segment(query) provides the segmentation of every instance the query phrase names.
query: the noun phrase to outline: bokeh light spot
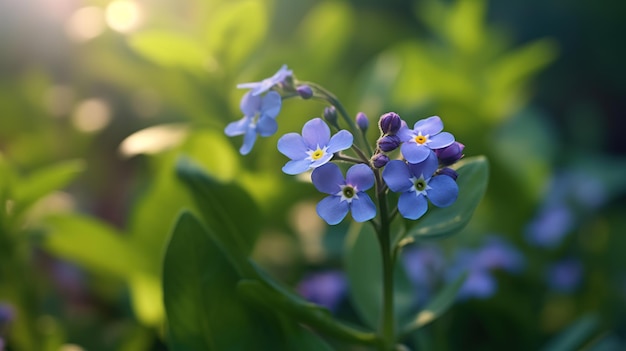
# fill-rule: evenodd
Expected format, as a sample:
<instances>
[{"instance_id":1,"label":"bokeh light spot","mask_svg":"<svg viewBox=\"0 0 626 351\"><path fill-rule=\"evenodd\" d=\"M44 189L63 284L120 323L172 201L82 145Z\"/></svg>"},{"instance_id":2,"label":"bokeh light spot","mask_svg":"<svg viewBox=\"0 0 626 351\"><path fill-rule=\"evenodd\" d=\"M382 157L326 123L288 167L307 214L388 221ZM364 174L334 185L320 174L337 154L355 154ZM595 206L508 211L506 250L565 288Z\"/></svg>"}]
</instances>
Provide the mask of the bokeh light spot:
<instances>
[{"instance_id":1,"label":"bokeh light spot","mask_svg":"<svg viewBox=\"0 0 626 351\"><path fill-rule=\"evenodd\" d=\"M108 103L101 99L94 98L85 100L78 104L72 116L72 122L75 128L83 132L90 133L96 132L106 127L110 123L111 117L111 111Z\"/></svg>"},{"instance_id":2,"label":"bokeh light spot","mask_svg":"<svg viewBox=\"0 0 626 351\"><path fill-rule=\"evenodd\" d=\"M104 14L101 8L91 6L87 6L79 9L75 11L67 22L65 28L67 35L73 40L81 42L92 39L100 35L104 29Z\"/></svg>"},{"instance_id":3,"label":"bokeh light spot","mask_svg":"<svg viewBox=\"0 0 626 351\"><path fill-rule=\"evenodd\" d=\"M136 2L124 0L116 0L109 4L106 9L106 21L109 27L116 31L123 33L127 33L132 31L138 27L141 17L141 10Z\"/></svg>"}]
</instances>

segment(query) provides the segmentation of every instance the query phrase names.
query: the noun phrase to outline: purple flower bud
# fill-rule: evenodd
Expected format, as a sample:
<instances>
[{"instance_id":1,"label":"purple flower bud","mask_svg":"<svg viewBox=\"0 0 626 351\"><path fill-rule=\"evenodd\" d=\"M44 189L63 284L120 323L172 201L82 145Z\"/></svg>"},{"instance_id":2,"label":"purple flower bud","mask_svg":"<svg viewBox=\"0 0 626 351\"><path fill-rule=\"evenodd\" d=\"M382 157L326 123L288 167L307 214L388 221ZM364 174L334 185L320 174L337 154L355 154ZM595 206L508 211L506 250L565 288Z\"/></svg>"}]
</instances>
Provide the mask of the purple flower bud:
<instances>
[{"instance_id":1,"label":"purple flower bud","mask_svg":"<svg viewBox=\"0 0 626 351\"><path fill-rule=\"evenodd\" d=\"M365 131L368 129L369 125L369 121L367 117L363 112L359 112L356 116L356 123L360 130Z\"/></svg>"},{"instance_id":2,"label":"purple flower bud","mask_svg":"<svg viewBox=\"0 0 626 351\"><path fill-rule=\"evenodd\" d=\"M385 166L390 160L388 156L384 154L377 154L372 157L372 163L375 168L379 169Z\"/></svg>"},{"instance_id":3,"label":"purple flower bud","mask_svg":"<svg viewBox=\"0 0 626 351\"><path fill-rule=\"evenodd\" d=\"M446 167L446 168L439 169L437 172L437 174L442 175L446 175L450 177L456 181L458 177L458 173L454 170Z\"/></svg>"},{"instance_id":4,"label":"purple flower bud","mask_svg":"<svg viewBox=\"0 0 626 351\"><path fill-rule=\"evenodd\" d=\"M379 120L379 128L383 134L394 135L398 132L401 127L402 121L399 115L393 112L389 112L381 116Z\"/></svg>"},{"instance_id":5,"label":"purple flower bud","mask_svg":"<svg viewBox=\"0 0 626 351\"><path fill-rule=\"evenodd\" d=\"M434 151L439 159L440 163L445 166L451 165L463 157L464 145L460 143L455 141L455 142L448 146L440 149L435 149Z\"/></svg>"},{"instance_id":6,"label":"purple flower bud","mask_svg":"<svg viewBox=\"0 0 626 351\"><path fill-rule=\"evenodd\" d=\"M302 99L309 99L313 96L313 92L310 86L306 85L301 85L297 87L296 90Z\"/></svg>"},{"instance_id":7,"label":"purple flower bud","mask_svg":"<svg viewBox=\"0 0 626 351\"><path fill-rule=\"evenodd\" d=\"M400 146L401 142L400 138L398 136L394 135L385 135L378 140L378 148L384 152L389 152L394 150Z\"/></svg>"},{"instance_id":8,"label":"purple flower bud","mask_svg":"<svg viewBox=\"0 0 626 351\"><path fill-rule=\"evenodd\" d=\"M323 116L326 121L331 125L337 127L337 112L335 107L333 106L329 106L324 109Z\"/></svg>"}]
</instances>

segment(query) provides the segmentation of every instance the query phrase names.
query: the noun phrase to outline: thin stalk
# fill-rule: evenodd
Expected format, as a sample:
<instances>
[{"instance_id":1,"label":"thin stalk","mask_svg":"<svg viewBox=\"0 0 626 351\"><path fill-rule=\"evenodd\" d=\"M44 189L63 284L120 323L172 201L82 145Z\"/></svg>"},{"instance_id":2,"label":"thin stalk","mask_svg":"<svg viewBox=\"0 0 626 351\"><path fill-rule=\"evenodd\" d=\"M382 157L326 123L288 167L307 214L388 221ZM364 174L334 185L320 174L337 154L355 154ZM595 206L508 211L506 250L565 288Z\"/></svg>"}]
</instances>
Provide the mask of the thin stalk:
<instances>
[{"instance_id":1,"label":"thin stalk","mask_svg":"<svg viewBox=\"0 0 626 351\"><path fill-rule=\"evenodd\" d=\"M380 329L385 346L385 351L391 350L395 342L394 296L393 266L394 260L391 250L390 221L388 214L388 209L386 195L381 175L379 171L376 172L377 186L377 195L381 217L378 236L381 252L383 268L383 291L382 314Z\"/></svg>"}]
</instances>

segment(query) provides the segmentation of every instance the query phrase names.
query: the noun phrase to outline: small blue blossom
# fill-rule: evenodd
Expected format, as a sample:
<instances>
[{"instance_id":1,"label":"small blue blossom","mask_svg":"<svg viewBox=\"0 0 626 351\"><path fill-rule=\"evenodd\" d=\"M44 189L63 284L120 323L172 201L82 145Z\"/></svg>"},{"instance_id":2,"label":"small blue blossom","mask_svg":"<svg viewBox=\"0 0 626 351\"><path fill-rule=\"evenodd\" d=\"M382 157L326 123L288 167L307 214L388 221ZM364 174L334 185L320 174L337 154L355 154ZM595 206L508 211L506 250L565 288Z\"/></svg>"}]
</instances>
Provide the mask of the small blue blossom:
<instances>
[{"instance_id":1,"label":"small blue blossom","mask_svg":"<svg viewBox=\"0 0 626 351\"><path fill-rule=\"evenodd\" d=\"M399 160L390 161L386 166L383 172L383 178L387 185L392 191L402 193L399 198L398 205L398 209L404 218L415 220L424 215L428 208L428 204L427 197L436 207L446 207L452 204L456 199L458 195L458 186L452 178L446 175L438 175L434 176L438 166L438 160L434 153L430 152L425 160L418 164L408 164Z\"/></svg>"},{"instance_id":2,"label":"small blue blossom","mask_svg":"<svg viewBox=\"0 0 626 351\"><path fill-rule=\"evenodd\" d=\"M361 131L366 132L369 127L369 122L368 118L363 112L359 112L356 116L355 120L356 122L356 124Z\"/></svg>"},{"instance_id":3,"label":"small blue blossom","mask_svg":"<svg viewBox=\"0 0 626 351\"><path fill-rule=\"evenodd\" d=\"M250 95L257 96L269 90L276 85L283 83L287 77L293 76L293 72L287 68L287 65L283 65L273 76L265 79L259 82L242 83L237 85L237 88L250 89Z\"/></svg>"},{"instance_id":4,"label":"small blue blossom","mask_svg":"<svg viewBox=\"0 0 626 351\"><path fill-rule=\"evenodd\" d=\"M350 210L355 221L360 222L368 221L376 216L376 207L365 191L373 187L375 180L374 172L365 164L356 164L347 170L345 181L338 166L333 163L329 163L315 169L312 173L311 178L313 183L318 190L322 192L330 195L320 201L316 207L318 215L328 223L332 225L340 223L345 217Z\"/></svg>"},{"instance_id":5,"label":"small blue blossom","mask_svg":"<svg viewBox=\"0 0 626 351\"><path fill-rule=\"evenodd\" d=\"M418 293L418 305L423 305L430 299L431 295L440 283L445 271L445 258L443 253L440 248L434 245L424 245L417 248L412 248L405 251L402 257L403 262L407 275L413 286Z\"/></svg>"},{"instance_id":6,"label":"small blue blossom","mask_svg":"<svg viewBox=\"0 0 626 351\"><path fill-rule=\"evenodd\" d=\"M271 136L276 132L278 127L275 119L280 111L282 103L281 96L276 92L272 91L262 97L253 95L249 92L245 94L241 101L240 106L241 110L244 114L244 117L238 121L230 123L225 129L225 135L232 136L244 135L244 142L240 149L240 154L245 155L251 151L258 135L265 137Z\"/></svg>"},{"instance_id":7,"label":"small blue blossom","mask_svg":"<svg viewBox=\"0 0 626 351\"><path fill-rule=\"evenodd\" d=\"M299 282L296 288L300 295L309 301L323 306L334 312L346 294L348 285L345 275L342 271L334 270L325 271L313 273L306 276Z\"/></svg>"},{"instance_id":8,"label":"small blue blossom","mask_svg":"<svg viewBox=\"0 0 626 351\"><path fill-rule=\"evenodd\" d=\"M547 284L551 290L563 293L572 293L580 286L583 276L583 265L578 259L568 258L553 264L547 269L546 278Z\"/></svg>"},{"instance_id":9,"label":"small blue blossom","mask_svg":"<svg viewBox=\"0 0 626 351\"><path fill-rule=\"evenodd\" d=\"M379 120L379 127L382 134L387 135L395 135L399 131L403 124L401 119L399 115L393 112L389 112L381 116Z\"/></svg>"},{"instance_id":10,"label":"small blue blossom","mask_svg":"<svg viewBox=\"0 0 626 351\"><path fill-rule=\"evenodd\" d=\"M472 298L485 299L494 295L498 287L497 282L492 272L496 270L500 270L511 273L518 273L525 267L525 260L523 255L511 244L503 239L491 236L487 238L483 246L476 249L461 249L455 253L454 260L448 270L447 276L449 281L454 280L464 272L468 272L468 277L459 291L458 298L462 300Z\"/></svg>"},{"instance_id":11,"label":"small blue blossom","mask_svg":"<svg viewBox=\"0 0 626 351\"><path fill-rule=\"evenodd\" d=\"M334 153L347 149L352 146L353 141L353 137L351 133L345 130L340 131L331 137L328 125L321 118L316 118L306 122L302 129L302 136L296 133L290 133L286 134L279 139L277 147L280 152L292 160L286 163L282 169L286 174L295 175L320 166L328 162L332 158Z\"/></svg>"},{"instance_id":12,"label":"small blue blossom","mask_svg":"<svg viewBox=\"0 0 626 351\"><path fill-rule=\"evenodd\" d=\"M575 217L572 211L564 204L545 207L527 226L525 232L525 237L527 241L536 246L546 248L556 248L574 227L575 223Z\"/></svg>"},{"instance_id":13,"label":"small blue blossom","mask_svg":"<svg viewBox=\"0 0 626 351\"><path fill-rule=\"evenodd\" d=\"M447 132L442 132L443 128L443 123L439 116L433 116L416 122L413 129L404 127L399 130L398 135L403 143L401 149L402 154L409 163L419 163L425 160L433 152L432 150L443 148L452 144L455 140L453 135Z\"/></svg>"}]
</instances>

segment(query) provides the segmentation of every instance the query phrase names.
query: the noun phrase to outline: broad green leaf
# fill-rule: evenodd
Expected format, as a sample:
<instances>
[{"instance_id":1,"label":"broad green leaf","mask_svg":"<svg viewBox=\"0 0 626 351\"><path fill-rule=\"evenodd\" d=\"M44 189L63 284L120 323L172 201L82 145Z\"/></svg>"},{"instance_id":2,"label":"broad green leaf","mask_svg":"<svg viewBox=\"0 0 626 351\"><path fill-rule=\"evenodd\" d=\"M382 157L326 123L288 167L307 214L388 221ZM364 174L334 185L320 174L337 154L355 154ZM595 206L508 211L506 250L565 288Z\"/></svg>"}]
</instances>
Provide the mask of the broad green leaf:
<instances>
[{"instance_id":1,"label":"broad green leaf","mask_svg":"<svg viewBox=\"0 0 626 351\"><path fill-rule=\"evenodd\" d=\"M247 192L234 183L222 183L207 174L198 166L194 164L188 159L183 158L178 161L176 170L179 177L189 190L200 212L202 219L206 222L207 226L213 229L212 238L223 248L241 274L248 269L249 265L246 259L251 251L261 227L261 220L260 211L256 204Z\"/></svg>"},{"instance_id":2,"label":"broad green leaf","mask_svg":"<svg viewBox=\"0 0 626 351\"><path fill-rule=\"evenodd\" d=\"M162 66L171 67L180 67L195 70L199 70L204 69L206 63L209 59L209 55L205 51L202 44L191 37L184 34L171 31L157 30L150 30L136 33L129 38L129 44L134 50L147 59Z\"/></svg>"},{"instance_id":3,"label":"broad green leaf","mask_svg":"<svg viewBox=\"0 0 626 351\"><path fill-rule=\"evenodd\" d=\"M23 178L19 179L14 186L14 198L17 212L27 209L31 205L39 199L52 192L63 188L75 178L78 174L84 170L86 164L81 160L67 161L45 168L39 170Z\"/></svg>"},{"instance_id":4,"label":"broad green leaf","mask_svg":"<svg viewBox=\"0 0 626 351\"><path fill-rule=\"evenodd\" d=\"M45 223L47 231L43 241L43 247L50 252L60 257L77 263L82 267L123 278L127 278L136 272L141 271L145 265L140 254L129 245L127 240L114 228L96 219L78 215L60 215L46 218Z\"/></svg>"},{"instance_id":5,"label":"broad green leaf","mask_svg":"<svg viewBox=\"0 0 626 351\"><path fill-rule=\"evenodd\" d=\"M359 314L370 327L377 329L380 324L383 295L383 273L381 252L376 233L368 223L363 224L353 224L347 239L345 261L345 267L350 286L350 296ZM394 274L394 304L396 321L403 320L415 301L415 293L402 265L396 263Z\"/></svg>"},{"instance_id":6,"label":"broad green leaf","mask_svg":"<svg viewBox=\"0 0 626 351\"><path fill-rule=\"evenodd\" d=\"M487 187L489 170L487 159L482 156L478 156L465 159L459 162L455 168L457 168L458 176L457 182L459 189L459 196L453 205L445 208L439 208L431 205L426 215L417 221L417 224L409 228L405 238L415 239L441 237L454 234L464 228L470 220L475 210L483 196Z\"/></svg>"},{"instance_id":7,"label":"broad green leaf","mask_svg":"<svg viewBox=\"0 0 626 351\"><path fill-rule=\"evenodd\" d=\"M278 319L272 315L252 308L236 293L237 283L241 278L225 254L212 239L215 235L211 234L190 212L183 212L175 225L165 254L163 270L163 292L165 307L169 324L169 345L172 351L189 350L216 350L220 351L239 350L281 350L284 343L284 335L280 334Z\"/></svg>"},{"instance_id":8,"label":"broad green leaf","mask_svg":"<svg viewBox=\"0 0 626 351\"><path fill-rule=\"evenodd\" d=\"M289 317L292 322L295 321L303 323L324 334L347 341L354 343L374 345L379 343L380 341L374 333L365 332L333 319L329 312L325 309L308 302L302 302L289 296L284 294L273 285L269 285L263 282L252 279L244 279L239 282L237 287L239 294L248 300L273 311L279 311Z\"/></svg>"},{"instance_id":9,"label":"broad green leaf","mask_svg":"<svg viewBox=\"0 0 626 351\"><path fill-rule=\"evenodd\" d=\"M599 325L600 321L596 315L586 315L576 321L550 341L546 346L541 349L544 351L562 351L577 350L582 348L584 342L588 340L597 329Z\"/></svg>"},{"instance_id":10,"label":"broad green leaf","mask_svg":"<svg viewBox=\"0 0 626 351\"><path fill-rule=\"evenodd\" d=\"M422 327L430 323L439 317L451 307L455 300L458 292L467 278L467 273L458 277L455 281L443 288L441 292L430 301L425 308L418 312L416 316L407 326L403 328L403 334L409 334Z\"/></svg>"}]
</instances>

